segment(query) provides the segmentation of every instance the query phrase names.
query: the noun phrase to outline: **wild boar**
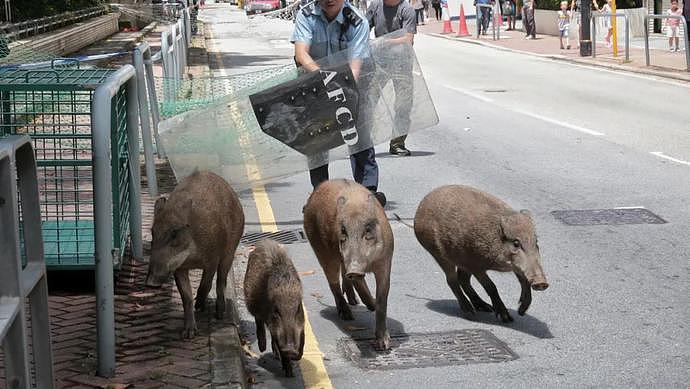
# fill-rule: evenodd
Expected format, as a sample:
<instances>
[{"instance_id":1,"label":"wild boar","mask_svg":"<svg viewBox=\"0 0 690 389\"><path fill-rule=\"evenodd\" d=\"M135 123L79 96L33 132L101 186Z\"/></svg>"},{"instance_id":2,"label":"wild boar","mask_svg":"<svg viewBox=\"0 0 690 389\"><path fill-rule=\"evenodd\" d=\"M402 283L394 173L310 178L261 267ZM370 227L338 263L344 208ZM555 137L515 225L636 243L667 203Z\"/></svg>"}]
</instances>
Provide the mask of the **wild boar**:
<instances>
[{"instance_id":1,"label":"wild boar","mask_svg":"<svg viewBox=\"0 0 690 389\"><path fill-rule=\"evenodd\" d=\"M475 310L493 312L505 323L513 320L501 299L495 285L487 274L487 270L515 273L521 285L521 294L518 313L523 316L530 305L532 297L530 287L538 291L546 290L548 284L540 263L540 254L533 220L529 212L525 210L518 212L512 209L504 202L482 191L467 186L452 185L436 188L421 201L414 218L414 232L421 245L433 256L445 273L447 283L455 295L463 311L474 314ZM472 274L478 280L491 298L491 306L477 295L470 282Z\"/></svg>"},{"instance_id":2,"label":"wild boar","mask_svg":"<svg viewBox=\"0 0 690 389\"><path fill-rule=\"evenodd\" d=\"M266 351L266 338L265 327L267 326L271 335L272 348L274 355L279 356L286 376L294 377L291 361L301 359L304 347L304 313L302 303L302 287L301 282L292 262L284 248L276 242L271 240L263 240L257 244L249 256L244 282L244 293L248 310L255 317L256 333L260 351Z\"/></svg>"},{"instance_id":3,"label":"wild boar","mask_svg":"<svg viewBox=\"0 0 690 389\"><path fill-rule=\"evenodd\" d=\"M343 296L343 292L347 293L350 302L356 304L356 299L352 290L353 286L368 309L376 312L376 348L382 350L389 349L390 337L386 327L387 301L389 291L391 264L394 246L392 230L383 209L374 194L361 185L349 180L330 180L319 185L309 198L304 209L304 228L309 241L325 274L335 301L339 317L344 320L352 320L353 316L351 310ZM376 299L373 298L364 278L365 273L373 272L376 280ZM343 291L340 284L341 268L343 273Z\"/></svg>"},{"instance_id":4,"label":"wild boar","mask_svg":"<svg viewBox=\"0 0 690 389\"><path fill-rule=\"evenodd\" d=\"M197 330L192 302L192 289L188 273L190 269L203 269L203 274L197 292L194 308L204 311L206 299L211 288L214 275L218 273L216 284L216 318L222 319L226 307L225 294L228 273L232 265L235 253L244 229L244 214L238 197L228 183L213 173L204 171L194 173L180 182L168 198L162 197L157 200L154 207L154 219L152 229L151 255L146 285L156 287L167 281L172 273L182 299L184 311L184 329L181 336L186 339L192 338Z\"/></svg>"}]
</instances>

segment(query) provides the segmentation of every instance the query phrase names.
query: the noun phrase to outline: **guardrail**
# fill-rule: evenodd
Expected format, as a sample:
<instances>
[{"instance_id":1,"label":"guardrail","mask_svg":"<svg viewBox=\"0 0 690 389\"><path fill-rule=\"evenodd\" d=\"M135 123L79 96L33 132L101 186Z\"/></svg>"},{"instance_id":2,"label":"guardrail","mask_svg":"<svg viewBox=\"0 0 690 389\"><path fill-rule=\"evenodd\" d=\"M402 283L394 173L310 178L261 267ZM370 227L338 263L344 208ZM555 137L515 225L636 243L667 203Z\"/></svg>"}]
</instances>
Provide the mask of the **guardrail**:
<instances>
[{"instance_id":1,"label":"guardrail","mask_svg":"<svg viewBox=\"0 0 690 389\"><path fill-rule=\"evenodd\" d=\"M31 369L35 374L35 384L37 388L54 388L48 301L48 294L42 237L37 175L34 151L28 135L15 135L0 139L0 338L4 352L5 370L5 382L8 388L27 388L31 386ZM31 342L29 342L25 305L28 301L30 306L31 318ZM22 267L22 247L26 258L26 266ZM29 344L31 345L33 359L29 354Z\"/></svg>"},{"instance_id":2,"label":"guardrail","mask_svg":"<svg viewBox=\"0 0 690 389\"><path fill-rule=\"evenodd\" d=\"M630 36L630 32L629 19L627 15L623 13L618 13L614 14L591 14L592 22L592 57L595 58L596 56L596 38L597 40L596 19L599 18L624 18L625 30L625 62L629 61ZM614 44L618 44L616 41Z\"/></svg>"},{"instance_id":3,"label":"guardrail","mask_svg":"<svg viewBox=\"0 0 690 389\"><path fill-rule=\"evenodd\" d=\"M649 32L648 26L650 19L675 19L679 20L682 27L686 29L684 32L684 46L686 58L686 71L690 72L690 55L689 36L690 32L686 30L688 25L686 20L683 16L669 15L647 15L644 20L645 28L644 27L646 65L650 66Z\"/></svg>"},{"instance_id":4,"label":"guardrail","mask_svg":"<svg viewBox=\"0 0 690 389\"><path fill-rule=\"evenodd\" d=\"M64 26L108 13L108 8L105 6L98 6L77 11L64 13L52 16L29 20L17 23L2 25L0 27L0 31L5 33L8 39L14 40L44 33L55 29Z\"/></svg>"}]
</instances>

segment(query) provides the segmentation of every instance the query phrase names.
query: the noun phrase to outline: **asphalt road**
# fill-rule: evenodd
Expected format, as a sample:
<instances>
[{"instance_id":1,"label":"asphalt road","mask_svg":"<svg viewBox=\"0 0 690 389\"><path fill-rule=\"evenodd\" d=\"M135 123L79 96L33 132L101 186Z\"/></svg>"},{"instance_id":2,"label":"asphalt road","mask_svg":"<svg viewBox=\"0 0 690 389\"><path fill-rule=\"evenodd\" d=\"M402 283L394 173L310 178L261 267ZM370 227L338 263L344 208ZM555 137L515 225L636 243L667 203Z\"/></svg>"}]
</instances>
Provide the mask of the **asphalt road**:
<instances>
[{"instance_id":1,"label":"asphalt road","mask_svg":"<svg viewBox=\"0 0 690 389\"><path fill-rule=\"evenodd\" d=\"M536 220L544 268L551 287L534 295L532 306L523 318L516 314L519 286L513 274L490 274L516 322L503 325L492 314L462 315L439 267L417 242L410 228L391 220L396 242L387 322L391 333L429 333L461 329L487 329L509 346L520 358L510 362L381 371L359 369L345 358L337 342L342 338L373 335L374 315L361 306L354 309L356 321L344 323L338 319L326 280L308 244L300 243L287 246L299 272L316 271L303 277L304 302L334 388L507 387L543 386L548 387L685 387L690 377L690 310L690 241L687 234L690 229L690 88L675 82L563 63L420 35L414 44L440 118L440 125L411 134L407 143L414 156L406 158L389 157L386 144L378 148L381 173L380 189L388 196L387 214L412 218L420 199L434 187L454 183L474 186L500 197L514 207L530 209ZM231 35L231 31L248 31L241 14L210 6L203 13L217 24L212 27L211 45L224 54L221 66L229 74L291 61L292 52L285 38L269 32ZM643 206L668 221L664 224L568 226L553 218L551 211ZM265 187L279 229L301 228L302 208L311 189L307 173ZM252 369L261 387L301 386L300 379L276 379L277 365L264 356ZM261 230L252 192L241 193L249 232ZM349 165L343 161L331 165L331 177L351 177ZM251 317L245 316L244 331L252 331ZM276 23L271 26L285 34L286 24ZM243 262L235 269L241 279Z\"/></svg>"}]
</instances>

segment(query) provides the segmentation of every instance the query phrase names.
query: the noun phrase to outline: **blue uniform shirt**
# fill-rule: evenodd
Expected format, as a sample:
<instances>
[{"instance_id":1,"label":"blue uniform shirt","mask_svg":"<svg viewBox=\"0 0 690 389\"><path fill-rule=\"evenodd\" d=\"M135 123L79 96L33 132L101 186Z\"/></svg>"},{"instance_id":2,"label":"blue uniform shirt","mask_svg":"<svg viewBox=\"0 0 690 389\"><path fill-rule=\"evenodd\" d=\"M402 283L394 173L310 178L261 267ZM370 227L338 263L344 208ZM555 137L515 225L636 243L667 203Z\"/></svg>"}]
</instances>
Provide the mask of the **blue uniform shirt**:
<instances>
[{"instance_id":1,"label":"blue uniform shirt","mask_svg":"<svg viewBox=\"0 0 690 389\"><path fill-rule=\"evenodd\" d=\"M300 42L310 46L309 53L314 60L326 57L343 50L349 50L348 59L363 58L368 57L368 48L369 26L366 18L346 1L343 5L343 9L350 8L352 12L351 18L357 20L358 24L348 21L349 27L342 33L342 27L346 20L342 9L338 14L335 19L329 22L319 5L315 4L299 12L295 24L295 28L291 39L291 43Z\"/></svg>"}]
</instances>

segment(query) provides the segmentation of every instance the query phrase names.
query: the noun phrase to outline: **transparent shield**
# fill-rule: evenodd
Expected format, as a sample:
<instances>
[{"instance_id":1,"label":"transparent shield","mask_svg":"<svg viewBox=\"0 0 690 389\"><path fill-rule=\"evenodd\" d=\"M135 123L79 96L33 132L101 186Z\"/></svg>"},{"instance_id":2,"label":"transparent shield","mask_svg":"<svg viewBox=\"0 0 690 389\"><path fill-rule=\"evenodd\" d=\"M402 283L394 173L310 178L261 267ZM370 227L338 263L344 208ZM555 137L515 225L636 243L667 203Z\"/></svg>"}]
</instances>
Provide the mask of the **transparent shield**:
<instances>
[{"instance_id":1,"label":"transparent shield","mask_svg":"<svg viewBox=\"0 0 690 389\"><path fill-rule=\"evenodd\" d=\"M250 82L233 82L226 96L210 100L206 106L174 116L160 123L160 136L176 175L180 179L197 170L210 170L222 176L238 190L278 180L349 156L401 135L433 126L439 121L411 44L401 40L402 34L393 34L372 40L370 51L361 58L353 59L347 50L315 62L319 70L309 72L303 69L279 67L271 78L256 77Z\"/></svg>"}]
</instances>

